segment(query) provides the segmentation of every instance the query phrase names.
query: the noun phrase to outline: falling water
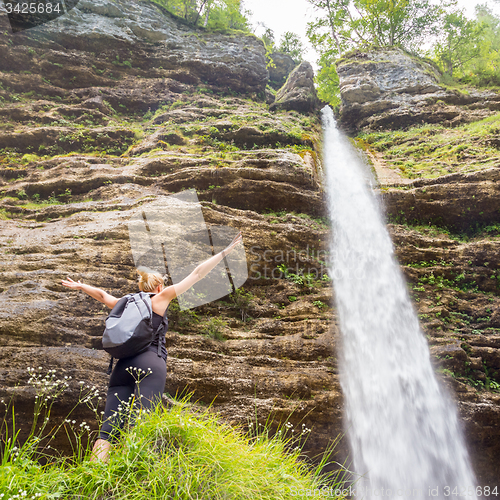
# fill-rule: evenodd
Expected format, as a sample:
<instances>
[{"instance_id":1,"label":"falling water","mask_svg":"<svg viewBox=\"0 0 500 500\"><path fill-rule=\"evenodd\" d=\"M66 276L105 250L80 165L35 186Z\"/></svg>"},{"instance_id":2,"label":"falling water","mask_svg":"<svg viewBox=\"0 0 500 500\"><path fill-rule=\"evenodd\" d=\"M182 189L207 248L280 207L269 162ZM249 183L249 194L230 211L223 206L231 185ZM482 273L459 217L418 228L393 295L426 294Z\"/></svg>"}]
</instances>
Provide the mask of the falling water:
<instances>
[{"instance_id":1,"label":"falling water","mask_svg":"<svg viewBox=\"0 0 500 500\"><path fill-rule=\"evenodd\" d=\"M357 498L438 499L459 498L476 499L474 478L454 405L435 377L427 344L408 295L405 282L394 257L392 242L383 222L381 211L364 178L364 164L348 141L338 130L331 109L327 106L322 110L324 131L324 155L327 174L331 216L333 221L332 270L343 347L340 378L345 400L347 432L352 450L352 468L360 477L353 487Z\"/></svg>"}]
</instances>

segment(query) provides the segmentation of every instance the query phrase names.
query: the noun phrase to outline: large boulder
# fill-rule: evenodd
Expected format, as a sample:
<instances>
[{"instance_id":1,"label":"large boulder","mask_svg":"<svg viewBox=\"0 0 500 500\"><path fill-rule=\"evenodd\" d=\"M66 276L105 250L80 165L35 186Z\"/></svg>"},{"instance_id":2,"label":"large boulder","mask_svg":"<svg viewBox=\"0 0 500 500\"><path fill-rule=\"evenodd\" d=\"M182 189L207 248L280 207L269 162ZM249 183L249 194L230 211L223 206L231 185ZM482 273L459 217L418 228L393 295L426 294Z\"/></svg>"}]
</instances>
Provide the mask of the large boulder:
<instances>
[{"instance_id":1,"label":"large boulder","mask_svg":"<svg viewBox=\"0 0 500 500\"><path fill-rule=\"evenodd\" d=\"M285 84L278 92L276 96L276 100L270 107L271 110L294 110L307 113L314 111L318 104L318 99L314 85L314 74L312 66L309 62L304 61L291 73Z\"/></svg>"}]
</instances>

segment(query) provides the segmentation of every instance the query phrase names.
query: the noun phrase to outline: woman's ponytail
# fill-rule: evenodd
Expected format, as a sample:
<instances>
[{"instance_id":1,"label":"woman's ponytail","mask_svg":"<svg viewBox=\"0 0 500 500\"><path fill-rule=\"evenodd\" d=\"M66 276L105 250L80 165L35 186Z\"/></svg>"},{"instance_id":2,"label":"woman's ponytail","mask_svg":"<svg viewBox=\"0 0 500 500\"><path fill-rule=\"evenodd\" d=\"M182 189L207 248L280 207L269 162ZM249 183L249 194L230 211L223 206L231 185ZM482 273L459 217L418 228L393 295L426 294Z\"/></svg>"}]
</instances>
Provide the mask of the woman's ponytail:
<instances>
[{"instance_id":1,"label":"woman's ponytail","mask_svg":"<svg viewBox=\"0 0 500 500\"><path fill-rule=\"evenodd\" d=\"M164 281L162 275L145 267L140 267L136 270L139 275L138 281L138 285L140 290L146 292L151 292L157 288L159 284L163 285Z\"/></svg>"}]
</instances>

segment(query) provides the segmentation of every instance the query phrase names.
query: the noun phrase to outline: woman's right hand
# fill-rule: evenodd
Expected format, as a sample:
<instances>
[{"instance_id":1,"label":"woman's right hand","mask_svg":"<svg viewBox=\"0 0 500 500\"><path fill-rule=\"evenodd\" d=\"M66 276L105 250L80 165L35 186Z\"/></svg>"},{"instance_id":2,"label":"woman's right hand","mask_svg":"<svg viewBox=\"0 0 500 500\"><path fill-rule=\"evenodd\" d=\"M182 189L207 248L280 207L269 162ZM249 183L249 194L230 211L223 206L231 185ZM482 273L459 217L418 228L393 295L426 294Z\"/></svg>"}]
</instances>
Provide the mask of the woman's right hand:
<instances>
[{"instance_id":1,"label":"woman's right hand","mask_svg":"<svg viewBox=\"0 0 500 500\"><path fill-rule=\"evenodd\" d=\"M240 230L231 243L222 251L224 257L234 249L236 245L242 241L242 234Z\"/></svg>"},{"instance_id":2,"label":"woman's right hand","mask_svg":"<svg viewBox=\"0 0 500 500\"><path fill-rule=\"evenodd\" d=\"M73 289L80 290L82 289L82 284L80 281L76 282L74 281L69 277L67 277L67 280L62 280L61 283L65 286Z\"/></svg>"}]
</instances>

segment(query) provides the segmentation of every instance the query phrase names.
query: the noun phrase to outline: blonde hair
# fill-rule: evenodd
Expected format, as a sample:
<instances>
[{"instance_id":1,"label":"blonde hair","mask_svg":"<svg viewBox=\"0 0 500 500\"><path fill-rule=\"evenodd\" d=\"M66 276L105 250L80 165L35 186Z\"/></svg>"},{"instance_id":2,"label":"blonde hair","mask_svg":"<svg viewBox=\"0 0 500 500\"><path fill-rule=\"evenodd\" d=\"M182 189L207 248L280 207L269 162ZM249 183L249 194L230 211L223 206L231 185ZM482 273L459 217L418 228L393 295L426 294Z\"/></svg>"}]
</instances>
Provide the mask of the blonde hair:
<instances>
[{"instance_id":1,"label":"blonde hair","mask_svg":"<svg viewBox=\"0 0 500 500\"><path fill-rule=\"evenodd\" d=\"M145 267L141 267L136 270L139 275L138 284L140 290L146 292L151 292L161 284L162 285L164 284L164 280L162 275L159 272L153 271Z\"/></svg>"}]
</instances>

